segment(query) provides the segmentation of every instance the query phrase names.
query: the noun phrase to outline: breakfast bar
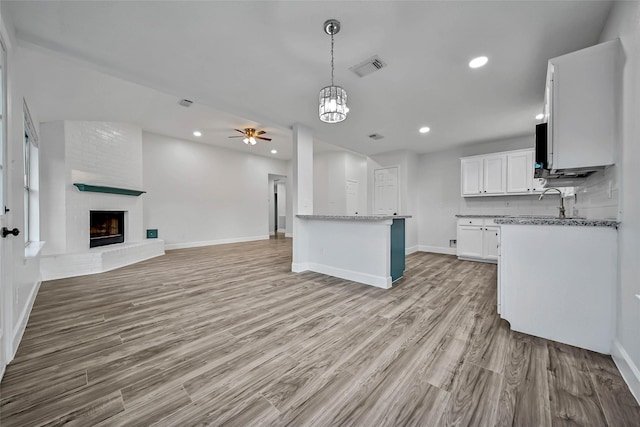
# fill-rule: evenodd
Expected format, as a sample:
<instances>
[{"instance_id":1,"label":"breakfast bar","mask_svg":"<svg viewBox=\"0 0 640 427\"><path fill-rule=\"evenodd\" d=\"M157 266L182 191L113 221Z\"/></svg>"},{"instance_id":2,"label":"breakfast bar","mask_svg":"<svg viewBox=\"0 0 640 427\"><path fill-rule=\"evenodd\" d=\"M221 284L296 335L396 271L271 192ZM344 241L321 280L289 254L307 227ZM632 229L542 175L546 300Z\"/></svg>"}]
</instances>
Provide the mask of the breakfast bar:
<instances>
[{"instance_id":1,"label":"breakfast bar","mask_svg":"<svg viewBox=\"0 0 640 427\"><path fill-rule=\"evenodd\" d=\"M312 271L361 283L386 289L391 288L392 284L403 276L405 265L405 219L411 217L406 215L360 215L344 216L322 215L296 215L299 220L299 241L304 242L298 250L292 266L294 272Z\"/></svg>"}]
</instances>

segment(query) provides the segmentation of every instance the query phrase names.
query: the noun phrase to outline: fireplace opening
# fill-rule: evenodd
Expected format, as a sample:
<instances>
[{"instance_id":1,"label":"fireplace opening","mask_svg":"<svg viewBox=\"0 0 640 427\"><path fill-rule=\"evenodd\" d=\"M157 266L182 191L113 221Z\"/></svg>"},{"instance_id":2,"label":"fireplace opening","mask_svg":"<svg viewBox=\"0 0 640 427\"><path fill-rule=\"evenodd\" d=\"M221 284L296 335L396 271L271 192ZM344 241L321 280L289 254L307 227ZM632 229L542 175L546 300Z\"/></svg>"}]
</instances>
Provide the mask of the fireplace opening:
<instances>
[{"instance_id":1,"label":"fireplace opening","mask_svg":"<svg viewBox=\"0 0 640 427\"><path fill-rule=\"evenodd\" d=\"M90 248L114 244L120 243L124 243L124 211L90 211Z\"/></svg>"}]
</instances>

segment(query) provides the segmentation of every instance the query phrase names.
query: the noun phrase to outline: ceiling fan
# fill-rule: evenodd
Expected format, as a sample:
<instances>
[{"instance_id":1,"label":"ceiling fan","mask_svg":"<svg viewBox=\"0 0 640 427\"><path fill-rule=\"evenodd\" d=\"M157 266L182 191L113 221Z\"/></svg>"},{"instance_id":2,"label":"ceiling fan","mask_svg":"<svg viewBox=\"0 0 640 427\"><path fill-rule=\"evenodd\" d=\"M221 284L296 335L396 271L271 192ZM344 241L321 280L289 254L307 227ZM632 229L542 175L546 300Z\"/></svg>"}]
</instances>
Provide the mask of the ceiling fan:
<instances>
[{"instance_id":1,"label":"ceiling fan","mask_svg":"<svg viewBox=\"0 0 640 427\"><path fill-rule=\"evenodd\" d=\"M236 131L242 134L237 136L230 136L227 138L244 138L243 142L248 145L255 145L257 142L257 140L271 141L273 139L260 136L267 132L263 130L258 131L254 128L245 128L244 130L234 129Z\"/></svg>"}]
</instances>

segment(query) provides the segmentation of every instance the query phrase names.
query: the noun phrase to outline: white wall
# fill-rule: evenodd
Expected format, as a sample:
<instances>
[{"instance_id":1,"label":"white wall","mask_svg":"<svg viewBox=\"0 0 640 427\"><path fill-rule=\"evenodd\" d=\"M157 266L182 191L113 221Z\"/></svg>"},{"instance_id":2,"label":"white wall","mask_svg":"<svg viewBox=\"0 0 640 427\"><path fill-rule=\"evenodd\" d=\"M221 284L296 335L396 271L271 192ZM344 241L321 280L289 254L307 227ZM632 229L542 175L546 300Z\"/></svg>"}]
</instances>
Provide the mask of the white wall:
<instances>
[{"instance_id":1,"label":"white wall","mask_svg":"<svg viewBox=\"0 0 640 427\"><path fill-rule=\"evenodd\" d=\"M287 162L224 149L212 146L144 132L143 137L143 186L146 191L144 207L144 228L158 228L159 238L165 240L167 249L269 238L269 174L287 175Z\"/></svg>"},{"instance_id":2,"label":"white wall","mask_svg":"<svg viewBox=\"0 0 640 427\"><path fill-rule=\"evenodd\" d=\"M619 284L616 307L617 317L616 339L613 356L636 398L640 401L640 296L640 227L640 200L638 188L640 181L640 86L640 2L615 2L601 37L601 42L620 37L625 59L623 72L621 108L622 112L621 128L622 139L618 151L619 207L621 224L618 231L619 275Z\"/></svg>"},{"instance_id":3,"label":"white wall","mask_svg":"<svg viewBox=\"0 0 640 427\"><path fill-rule=\"evenodd\" d=\"M343 215L347 214L347 202L346 184L349 179L358 182L358 195L357 212L364 214L367 210L367 161L366 157L343 151L314 153L314 214Z\"/></svg>"}]
</instances>

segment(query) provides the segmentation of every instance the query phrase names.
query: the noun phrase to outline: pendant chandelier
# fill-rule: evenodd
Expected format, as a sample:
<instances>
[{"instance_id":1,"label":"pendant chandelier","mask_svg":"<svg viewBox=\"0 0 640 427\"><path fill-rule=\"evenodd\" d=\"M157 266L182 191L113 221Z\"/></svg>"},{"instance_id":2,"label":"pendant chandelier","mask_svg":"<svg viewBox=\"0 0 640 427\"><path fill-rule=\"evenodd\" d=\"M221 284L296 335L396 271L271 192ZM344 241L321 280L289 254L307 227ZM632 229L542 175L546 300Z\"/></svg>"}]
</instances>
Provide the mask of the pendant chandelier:
<instances>
[{"instance_id":1,"label":"pendant chandelier","mask_svg":"<svg viewBox=\"0 0 640 427\"><path fill-rule=\"evenodd\" d=\"M331 85L323 88L319 94L319 117L321 121L328 123L337 123L345 120L349 109L347 106L347 93L342 87L334 85L334 35L338 33L340 29L340 22L335 19L330 19L324 22L324 29L325 33L331 36Z\"/></svg>"}]
</instances>

